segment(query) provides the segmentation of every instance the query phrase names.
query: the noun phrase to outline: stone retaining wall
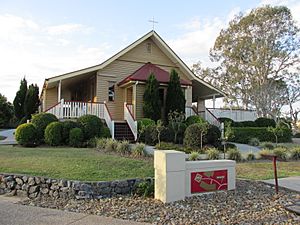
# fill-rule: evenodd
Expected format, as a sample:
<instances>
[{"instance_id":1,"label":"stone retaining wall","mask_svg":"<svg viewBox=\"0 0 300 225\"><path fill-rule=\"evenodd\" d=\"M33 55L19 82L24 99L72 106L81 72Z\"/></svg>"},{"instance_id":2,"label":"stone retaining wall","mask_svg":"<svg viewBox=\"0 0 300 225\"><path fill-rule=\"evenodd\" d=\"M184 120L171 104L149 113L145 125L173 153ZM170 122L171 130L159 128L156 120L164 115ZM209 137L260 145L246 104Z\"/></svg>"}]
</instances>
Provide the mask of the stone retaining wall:
<instances>
[{"instance_id":1,"label":"stone retaining wall","mask_svg":"<svg viewBox=\"0 0 300 225\"><path fill-rule=\"evenodd\" d=\"M8 174L0 173L0 195L8 193L11 195L15 195L23 197L36 198L42 196L48 196L55 198L59 198L94 199L114 196L115 195L125 195L129 194L134 193L138 184L143 181L147 181L149 182L154 178L138 179L132 179L112 181L88 182L76 181L60 179L54 179L43 177L32 176L24 175Z\"/></svg>"}]
</instances>

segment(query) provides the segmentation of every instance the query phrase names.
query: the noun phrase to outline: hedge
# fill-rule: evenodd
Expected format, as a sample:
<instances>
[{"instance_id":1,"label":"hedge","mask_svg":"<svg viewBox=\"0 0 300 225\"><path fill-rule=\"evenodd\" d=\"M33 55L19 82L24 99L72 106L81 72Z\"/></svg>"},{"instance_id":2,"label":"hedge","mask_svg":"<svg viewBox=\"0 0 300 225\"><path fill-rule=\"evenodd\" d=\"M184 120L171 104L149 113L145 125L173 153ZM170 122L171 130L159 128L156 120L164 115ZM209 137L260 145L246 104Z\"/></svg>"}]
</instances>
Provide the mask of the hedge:
<instances>
[{"instance_id":1,"label":"hedge","mask_svg":"<svg viewBox=\"0 0 300 225\"><path fill-rule=\"evenodd\" d=\"M248 144L250 139L254 138L258 138L260 142L276 142L275 137L273 133L267 130L269 129L265 127L232 127L233 132L234 136L228 140L232 142L243 143ZM278 137L278 142L291 142L291 140L292 134L290 129L284 129L283 135Z\"/></svg>"}]
</instances>

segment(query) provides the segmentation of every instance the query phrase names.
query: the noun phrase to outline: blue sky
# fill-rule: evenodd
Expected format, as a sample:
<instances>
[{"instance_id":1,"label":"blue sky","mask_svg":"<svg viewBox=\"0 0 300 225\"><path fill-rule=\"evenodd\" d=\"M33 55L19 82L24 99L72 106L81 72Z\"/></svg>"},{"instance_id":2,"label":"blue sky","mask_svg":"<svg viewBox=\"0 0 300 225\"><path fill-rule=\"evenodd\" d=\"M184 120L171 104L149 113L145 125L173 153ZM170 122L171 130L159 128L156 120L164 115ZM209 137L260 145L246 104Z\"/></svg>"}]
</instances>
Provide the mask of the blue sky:
<instances>
[{"instance_id":1,"label":"blue sky","mask_svg":"<svg viewBox=\"0 0 300 225\"><path fill-rule=\"evenodd\" d=\"M101 63L101 62L126 46L152 29L152 24L147 21L154 16L159 23L155 25L155 29L179 56L189 65L199 61L205 64L209 64L208 52L221 29L225 27L233 16L241 11L246 12L253 8L264 4L281 5L287 5L292 11L296 20L300 21L300 2L293 0L263 0L235 1L231 0L221 1L153 1L113 0L109 1L69 0L36 1L30 0L12 0L0 1L0 93L8 97L12 101L18 88L20 79L25 75L28 81L36 83L41 87L44 79L53 76Z\"/></svg>"}]
</instances>

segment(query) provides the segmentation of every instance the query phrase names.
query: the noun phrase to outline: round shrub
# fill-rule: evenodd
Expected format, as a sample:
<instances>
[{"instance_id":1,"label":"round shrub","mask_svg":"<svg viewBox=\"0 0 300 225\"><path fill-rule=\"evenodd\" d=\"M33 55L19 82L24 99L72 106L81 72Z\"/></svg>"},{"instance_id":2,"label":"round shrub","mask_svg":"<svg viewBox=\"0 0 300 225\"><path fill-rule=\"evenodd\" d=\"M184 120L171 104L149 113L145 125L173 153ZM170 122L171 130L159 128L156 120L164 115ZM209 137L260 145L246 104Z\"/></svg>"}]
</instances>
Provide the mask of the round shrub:
<instances>
[{"instance_id":1,"label":"round shrub","mask_svg":"<svg viewBox=\"0 0 300 225\"><path fill-rule=\"evenodd\" d=\"M105 126L104 126L101 133L101 137L104 138L111 138L111 134L109 128Z\"/></svg>"},{"instance_id":2,"label":"round shrub","mask_svg":"<svg viewBox=\"0 0 300 225\"><path fill-rule=\"evenodd\" d=\"M69 145L73 147L81 147L84 139L84 135L82 129L78 128L73 128L70 130L69 137Z\"/></svg>"},{"instance_id":3,"label":"round shrub","mask_svg":"<svg viewBox=\"0 0 300 225\"><path fill-rule=\"evenodd\" d=\"M19 144L26 147L32 147L38 145L39 141L38 137L38 133L36 128L32 123L28 123L26 124L22 124L17 127L15 134L15 138L18 143Z\"/></svg>"},{"instance_id":4,"label":"round shrub","mask_svg":"<svg viewBox=\"0 0 300 225\"><path fill-rule=\"evenodd\" d=\"M80 125L82 129L84 136L85 141L94 137L100 137L103 126L103 124L100 118L94 115L85 115L80 117L79 117L77 121Z\"/></svg>"},{"instance_id":5,"label":"round shrub","mask_svg":"<svg viewBox=\"0 0 300 225\"><path fill-rule=\"evenodd\" d=\"M195 115L191 115L193 116L189 116L188 119L187 117L185 122L187 126L189 126L196 123L200 123L205 121L202 117Z\"/></svg>"},{"instance_id":6,"label":"round shrub","mask_svg":"<svg viewBox=\"0 0 300 225\"><path fill-rule=\"evenodd\" d=\"M174 133L171 128L167 127L164 127L161 132L160 137L161 141L166 142L173 142L174 140Z\"/></svg>"},{"instance_id":7,"label":"round shrub","mask_svg":"<svg viewBox=\"0 0 300 225\"><path fill-rule=\"evenodd\" d=\"M67 121L62 122L62 141L64 144L68 144L69 142L69 136L70 130L74 128L78 128L79 126L79 124L77 122L69 120L65 120Z\"/></svg>"},{"instance_id":8,"label":"round shrub","mask_svg":"<svg viewBox=\"0 0 300 225\"><path fill-rule=\"evenodd\" d=\"M193 124L188 127L187 128L184 135L184 145L190 147L194 148L195 147L200 147L201 145L201 141L202 129L200 124L198 123L194 124Z\"/></svg>"},{"instance_id":9,"label":"round shrub","mask_svg":"<svg viewBox=\"0 0 300 225\"><path fill-rule=\"evenodd\" d=\"M211 148L206 151L207 157L207 159L212 160L216 160L220 158L220 152L215 148Z\"/></svg>"},{"instance_id":10,"label":"round shrub","mask_svg":"<svg viewBox=\"0 0 300 225\"><path fill-rule=\"evenodd\" d=\"M228 159L237 161L241 161L242 159L241 152L237 149L230 149L227 151L228 155Z\"/></svg>"},{"instance_id":11,"label":"round shrub","mask_svg":"<svg viewBox=\"0 0 300 225\"><path fill-rule=\"evenodd\" d=\"M259 146L260 144L260 142L258 138L251 138L248 143L249 145L254 146Z\"/></svg>"},{"instance_id":12,"label":"round shrub","mask_svg":"<svg viewBox=\"0 0 300 225\"><path fill-rule=\"evenodd\" d=\"M44 134L45 139L45 143L52 146L57 146L61 144L62 144L63 139L62 136L63 126L61 122L52 122L46 127L45 132L45 136Z\"/></svg>"},{"instance_id":13,"label":"round shrub","mask_svg":"<svg viewBox=\"0 0 300 225\"><path fill-rule=\"evenodd\" d=\"M286 148L284 148L278 147L273 150L274 155L278 157L279 159L286 160L288 157L288 153Z\"/></svg>"},{"instance_id":14,"label":"round shrub","mask_svg":"<svg viewBox=\"0 0 300 225\"><path fill-rule=\"evenodd\" d=\"M38 113L40 114L33 115L32 118L32 124L36 127L38 134L38 136L42 142L44 139L44 135L46 127L50 124L50 123L55 122L59 120L53 114L47 113Z\"/></svg>"},{"instance_id":15,"label":"round shrub","mask_svg":"<svg viewBox=\"0 0 300 225\"><path fill-rule=\"evenodd\" d=\"M155 121L151 119L147 118L144 118L138 121L138 130L142 129L143 128L148 128L146 127L151 126L155 125Z\"/></svg>"},{"instance_id":16,"label":"round shrub","mask_svg":"<svg viewBox=\"0 0 300 225\"><path fill-rule=\"evenodd\" d=\"M207 133L208 134L204 135L204 140L202 141L206 144L209 144L214 146L216 147L220 145L221 132L219 128L218 127L214 125L210 125L207 131Z\"/></svg>"},{"instance_id":17,"label":"round shrub","mask_svg":"<svg viewBox=\"0 0 300 225\"><path fill-rule=\"evenodd\" d=\"M259 127L276 127L276 123L274 119L262 117L258 118L255 121L255 122L258 128Z\"/></svg>"},{"instance_id":18,"label":"round shrub","mask_svg":"<svg viewBox=\"0 0 300 225\"><path fill-rule=\"evenodd\" d=\"M220 122L225 124L226 123L231 123L235 122L231 119L226 117L219 117L218 119Z\"/></svg>"},{"instance_id":19,"label":"round shrub","mask_svg":"<svg viewBox=\"0 0 300 225\"><path fill-rule=\"evenodd\" d=\"M300 158L300 147L296 147L292 149L291 152L291 159L295 160L299 160Z\"/></svg>"},{"instance_id":20,"label":"round shrub","mask_svg":"<svg viewBox=\"0 0 300 225\"><path fill-rule=\"evenodd\" d=\"M191 152L191 154L189 156L188 160L190 161L194 161L198 160L199 156L200 156L198 152L195 151Z\"/></svg>"}]
</instances>

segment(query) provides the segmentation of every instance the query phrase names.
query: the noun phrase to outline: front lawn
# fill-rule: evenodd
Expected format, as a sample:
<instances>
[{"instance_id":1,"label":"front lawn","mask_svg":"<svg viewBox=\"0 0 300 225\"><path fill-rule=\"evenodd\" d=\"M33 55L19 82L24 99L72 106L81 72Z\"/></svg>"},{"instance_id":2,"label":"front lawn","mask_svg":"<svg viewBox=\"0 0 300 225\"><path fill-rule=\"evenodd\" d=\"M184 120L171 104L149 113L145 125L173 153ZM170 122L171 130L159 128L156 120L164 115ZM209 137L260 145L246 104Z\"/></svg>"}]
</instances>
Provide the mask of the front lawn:
<instances>
[{"instance_id":1,"label":"front lawn","mask_svg":"<svg viewBox=\"0 0 300 225\"><path fill-rule=\"evenodd\" d=\"M237 177L246 179L257 180L263 180L270 179L274 178L273 165L271 161L268 161L264 162L254 162L242 163L238 163L236 169L237 173ZM277 162L277 170L278 176L279 178L293 176L300 176L300 162L298 161L294 161L292 162Z\"/></svg>"},{"instance_id":2,"label":"front lawn","mask_svg":"<svg viewBox=\"0 0 300 225\"><path fill-rule=\"evenodd\" d=\"M0 146L0 172L25 174L50 177L53 178L61 178L86 181L106 181L120 179L133 178L154 177L153 159L145 160L127 158L116 155L110 155L99 152L93 149L83 148L52 148L48 147L28 148L5 146ZM237 177L247 179L260 180L273 178L273 169L271 161L254 161L256 162L237 163ZM278 162L278 177L296 176L300 176L300 163L299 162Z\"/></svg>"},{"instance_id":3,"label":"front lawn","mask_svg":"<svg viewBox=\"0 0 300 225\"><path fill-rule=\"evenodd\" d=\"M46 147L28 148L5 146L0 146L0 172L26 174L56 178L61 178L86 181L106 181L119 179L134 178L153 177L154 172L152 160L146 160L132 159L114 155L109 155L98 152L94 149L82 148L54 148Z\"/></svg>"}]
</instances>

